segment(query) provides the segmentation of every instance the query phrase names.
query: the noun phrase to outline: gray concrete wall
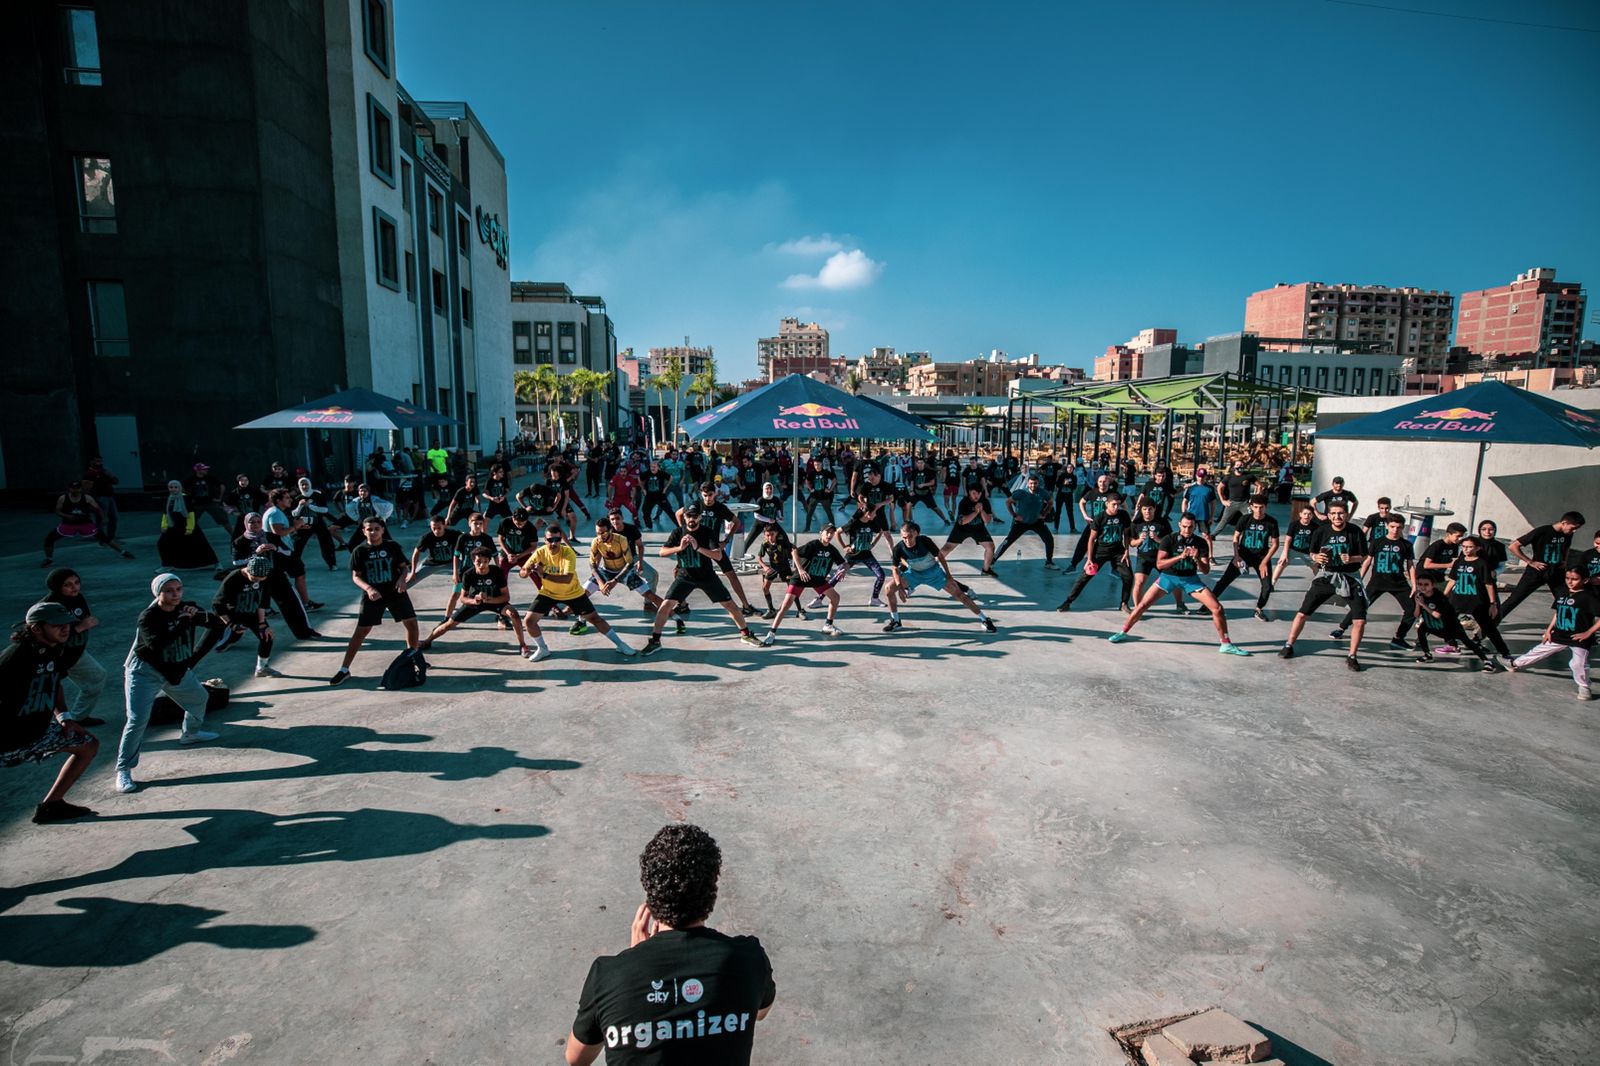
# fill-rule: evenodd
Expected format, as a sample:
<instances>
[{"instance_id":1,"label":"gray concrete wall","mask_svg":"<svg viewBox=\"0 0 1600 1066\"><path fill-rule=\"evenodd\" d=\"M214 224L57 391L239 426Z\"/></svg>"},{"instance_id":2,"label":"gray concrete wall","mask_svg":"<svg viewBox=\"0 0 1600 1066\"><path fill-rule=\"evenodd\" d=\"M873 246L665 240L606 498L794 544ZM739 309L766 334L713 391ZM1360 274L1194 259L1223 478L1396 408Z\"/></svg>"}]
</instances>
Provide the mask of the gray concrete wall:
<instances>
[{"instance_id":1,"label":"gray concrete wall","mask_svg":"<svg viewBox=\"0 0 1600 1066\"><path fill-rule=\"evenodd\" d=\"M1479 446L1472 444L1330 439L1317 439L1313 469L1313 492L1325 490L1334 476L1344 476L1348 488L1357 494L1364 512L1381 494L1391 497L1398 506L1409 495L1414 504L1431 495L1436 505L1442 496L1465 524L1471 502ZM1600 519L1600 452L1574 448L1492 444L1486 449L1477 518L1496 521L1501 537L1513 537L1574 507L1586 513L1591 528L1579 534L1584 544ZM1411 403L1416 397L1327 398L1318 402L1318 428L1327 428L1355 416ZM1562 402L1587 410L1600 410L1600 390L1564 390L1549 394Z\"/></svg>"}]
</instances>

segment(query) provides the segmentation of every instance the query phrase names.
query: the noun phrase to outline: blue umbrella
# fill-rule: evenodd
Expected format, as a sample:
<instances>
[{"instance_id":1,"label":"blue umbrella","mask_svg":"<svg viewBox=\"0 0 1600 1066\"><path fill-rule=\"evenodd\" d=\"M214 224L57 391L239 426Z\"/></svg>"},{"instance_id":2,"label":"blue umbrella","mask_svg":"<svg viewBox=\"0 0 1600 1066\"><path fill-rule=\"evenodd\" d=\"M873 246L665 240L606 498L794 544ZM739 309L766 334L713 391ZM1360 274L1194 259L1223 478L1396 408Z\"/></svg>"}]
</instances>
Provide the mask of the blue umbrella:
<instances>
[{"instance_id":1,"label":"blue umbrella","mask_svg":"<svg viewBox=\"0 0 1600 1066\"><path fill-rule=\"evenodd\" d=\"M293 406L240 425L235 429L367 429L398 430L455 424L455 420L418 406L362 388L351 388Z\"/></svg>"},{"instance_id":2,"label":"blue umbrella","mask_svg":"<svg viewBox=\"0 0 1600 1066\"><path fill-rule=\"evenodd\" d=\"M1361 439L1470 442L1479 444L1477 467L1474 478L1471 517L1474 521L1486 446L1493 443L1537 444L1593 448L1600 445L1600 416L1493 379L1361 417L1318 432L1318 439Z\"/></svg>"},{"instance_id":3,"label":"blue umbrella","mask_svg":"<svg viewBox=\"0 0 1600 1066\"><path fill-rule=\"evenodd\" d=\"M686 422L686 433L690 440L803 439L816 438L890 440L908 439L935 440L938 434L926 421L873 399L856 395L800 374L793 374L724 403ZM798 467L795 463L791 523L797 523Z\"/></svg>"}]
</instances>

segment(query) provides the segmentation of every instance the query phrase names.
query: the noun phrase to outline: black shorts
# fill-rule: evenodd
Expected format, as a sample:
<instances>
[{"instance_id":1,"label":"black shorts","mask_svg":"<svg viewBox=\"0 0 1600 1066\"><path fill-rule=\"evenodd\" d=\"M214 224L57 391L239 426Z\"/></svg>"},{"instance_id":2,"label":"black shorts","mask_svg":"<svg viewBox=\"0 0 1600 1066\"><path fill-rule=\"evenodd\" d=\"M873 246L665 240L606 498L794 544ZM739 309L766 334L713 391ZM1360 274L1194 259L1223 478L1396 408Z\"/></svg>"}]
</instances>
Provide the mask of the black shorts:
<instances>
[{"instance_id":1,"label":"black shorts","mask_svg":"<svg viewBox=\"0 0 1600 1066\"><path fill-rule=\"evenodd\" d=\"M489 613L507 617L508 622L512 609L508 604L492 605L481 605L474 604L459 606L451 616L451 621L460 624L480 614Z\"/></svg>"},{"instance_id":2,"label":"black shorts","mask_svg":"<svg viewBox=\"0 0 1600 1066\"><path fill-rule=\"evenodd\" d=\"M403 622L416 618L416 612L407 593L392 593L375 601L363 596L357 622L357 627L371 627L380 625L386 612L397 622Z\"/></svg>"},{"instance_id":3,"label":"black shorts","mask_svg":"<svg viewBox=\"0 0 1600 1066\"><path fill-rule=\"evenodd\" d=\"M535 597L530 609L533 614L543 616L563 605L567 607L574 615L580 616L595 613L594 605L586 594L581 594L575 598L560 600L552 598L541 593Z\"/></svg>"},{"instance_id":4,"label":"black shorts","mask_svg":"<svg viewBox=\"0 0 1600 1066\"><path fill-rule=\"evenodd\" d=\"M1234 558L1231 563L1243 572L1252 572L1258 574L1263 563L1267 561L1268 557L1254 555L1241 551Z\"/></svg>"},{"instance_id":5,"label":"black shorts","mask_svg":"<svg viewBox=\"0 0 1600 1066\"><path fill-rule=\"evenodd\" d=\"M935 507L935 503L931 492L922 494L913 494L903 501L913 506L919 503L931 509Z\"/></svg>"},{"instance_id":6,"label":"black shorts","mask_svg":"<svg viewBox=\"0 0 1600 1066\"><path fill-rule=\"evenodd\" d=\"M1153 553L1149 555L1134 555L1134 573L1147 575L1154 572L1156 568L1157 555Z\"/></svg>"},{"instance_id":7,"label":"black shorts","mask_svg":"<svg viewBox=\"0 0 1600 1066\"><path fill-rule=\"evenodd\" d=\"M1299 613L1309 615L1329 600L1337 600L1348 604L1350 618L1354 621L1362 621L1366 620L1368 603L1364 588L1356 578L1351 579L1352 595L1346 598L1339 597L1331 580L1326 577L1319 577L1312 581L1299 608Z\"/></svg>"},{"instance_id":8,"label":"black shorts","mask_svg":"<svg viewBox=\"0 0 1600 1066\"><path fill-rule=\"evenodd\" d=\"M794 580L794 571L792 565L784 568L774 568L763 565L760 572L763 580L791 584Z\"/></svg>"},{"instance_id":9,"label":"black shorts","mask_svg":"<svg viewBox=\"0 0 1600 1066\"><path fill-rule=\"evenodd\" d=\"M952 528L947 541L947 545L958 545L968 540L993 543L993 538L985 524L979 523L958 523Z\"/></svg>"},{"instance_id":10,"label":"black shorts","mask_svg":"<svg viewBox=\"0 0 1600 1066\"><path fill-rule=\"evenodd\" d=\"M713 574L700 578L675 577L663 599L684 603L692 592L699 591L714 603L723 603L732 600L731 593L719 578Z\"/></svg>"}]
</instances>

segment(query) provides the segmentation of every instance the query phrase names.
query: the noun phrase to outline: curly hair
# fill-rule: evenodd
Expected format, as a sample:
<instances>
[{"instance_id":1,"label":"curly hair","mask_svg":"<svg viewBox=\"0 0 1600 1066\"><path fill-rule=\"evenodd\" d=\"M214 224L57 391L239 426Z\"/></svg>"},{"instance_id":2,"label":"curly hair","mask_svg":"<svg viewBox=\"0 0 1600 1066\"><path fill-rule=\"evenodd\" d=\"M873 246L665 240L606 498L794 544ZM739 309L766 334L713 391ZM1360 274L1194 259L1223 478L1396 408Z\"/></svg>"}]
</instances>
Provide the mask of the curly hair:
<instances>
[{"instance_id":1,"label":"curly hair","mask_svg":"<svg viewBox=\"0 0 1600 1066\"><path fill-rule=\"evenodd\" d=\"M658 831L640 855L641 882L650 911L659 922L674 928L683 928L705 920L714 909L721 866L721 853L714 839L700 827L688 824L669 824Z\"/></svg>"}]
</instances>

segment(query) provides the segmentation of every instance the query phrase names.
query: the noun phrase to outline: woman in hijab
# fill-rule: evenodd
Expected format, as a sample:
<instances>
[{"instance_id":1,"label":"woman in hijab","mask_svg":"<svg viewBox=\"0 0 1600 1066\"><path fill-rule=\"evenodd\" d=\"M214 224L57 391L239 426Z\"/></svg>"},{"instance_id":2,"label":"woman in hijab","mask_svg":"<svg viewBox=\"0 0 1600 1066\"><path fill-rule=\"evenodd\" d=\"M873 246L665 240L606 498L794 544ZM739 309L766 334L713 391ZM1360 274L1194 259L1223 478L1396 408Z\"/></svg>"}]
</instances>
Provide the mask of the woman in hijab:
<instances>
[{"instance_id":1,"label":"woman in hijab","mask_svg":"<svg viewBox=\"0 0 1600 1066\"><path fill-rule=\"evenodd\" d=\"M168 569L179 570L217 567L218 560L207 539L197 528L198 513L190 508L182 485L178 480L168 481L168 495L165 499L161 523L162 532L156 544L162 565Z\"/></svg>"}]
</instances>

